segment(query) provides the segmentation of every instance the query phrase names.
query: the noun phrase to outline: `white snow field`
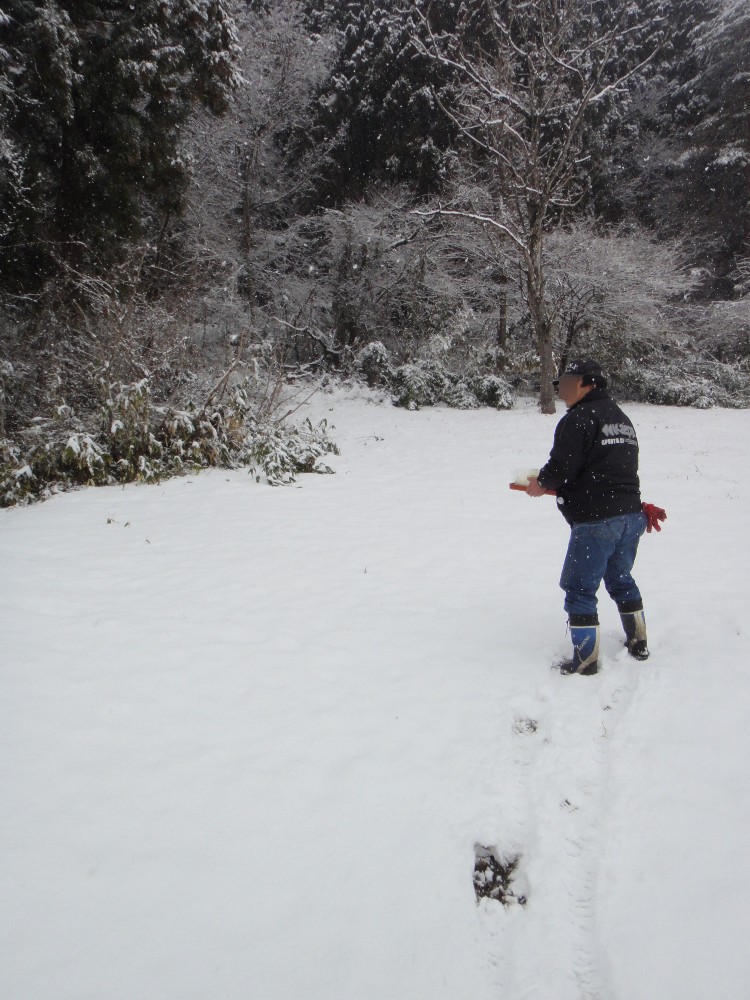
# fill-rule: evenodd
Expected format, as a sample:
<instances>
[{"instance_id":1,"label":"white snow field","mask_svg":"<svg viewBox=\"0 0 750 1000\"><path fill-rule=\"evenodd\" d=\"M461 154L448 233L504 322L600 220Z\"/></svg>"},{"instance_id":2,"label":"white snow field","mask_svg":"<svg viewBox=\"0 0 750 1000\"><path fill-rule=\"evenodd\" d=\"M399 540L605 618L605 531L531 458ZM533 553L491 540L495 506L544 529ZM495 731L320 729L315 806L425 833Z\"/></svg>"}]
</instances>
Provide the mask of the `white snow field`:
<instances>
[{"instance_id":1,"label":"white snow field","mask_svg":"<svg viewBox=\"0 0 750 1000\"><path fill-rule=\"evenodd\" d=\"M561 677L549 665L569 647L558 577L569 531L552 502L509 491L516 470L544 462L556 422L527 401L511 412L428 409L413 414L375 403L359 390L316 396L307 412L330 420L342 451L334 476L305 476L291 489L260 486L243 471L213 471L152 486L89 489L0 514L2 601L0 616L0 999L10 1000L746 1000L750 994L750 676L750 413L625 406L639 430L644 498L669 510L665 529L643 540L636 573L646 604L652 657L641 665L624 654L616 609L602 592L603 666L597 677ZM476 900L472 882L476 843L493 847L504 860L520 855L513 889L527 904Z\"/></svg>"}]
</instances>

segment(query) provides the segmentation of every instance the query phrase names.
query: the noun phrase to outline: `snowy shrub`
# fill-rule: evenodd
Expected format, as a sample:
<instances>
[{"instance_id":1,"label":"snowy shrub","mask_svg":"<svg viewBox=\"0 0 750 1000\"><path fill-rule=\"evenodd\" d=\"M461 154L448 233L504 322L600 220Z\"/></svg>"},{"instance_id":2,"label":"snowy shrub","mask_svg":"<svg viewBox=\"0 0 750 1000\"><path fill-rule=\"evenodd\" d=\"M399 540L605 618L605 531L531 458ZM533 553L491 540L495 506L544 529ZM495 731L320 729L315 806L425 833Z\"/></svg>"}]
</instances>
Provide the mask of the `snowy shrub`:
<instances>
[{"instance_id":1,"label":"snowy shrub","mask_svg":"<svg viewBox=\"0 0 750 1000\"><path fill-rule=\"evenodd\" d=\"M24 461L21 448L16 444L6 439L0 439L0 507L7 507L24 501L34 490L34 475L29 465Z\"/></svg>"},{"instance_id":2,"label":"snowy shrub","mask_svg":"<svg viewBox=\"0 0 750 1000\"><path fill-rule=\"evenodd\" d=\"M450 383L447 374L438 362L430 360L421 360L400 366L394 373L392 388L394 395L394 404L412 410L431 405L441 401Z\"/></svg>"},{"instance_id":3,"label":"snowy shrub","mask_svg":"<svg viewBox=\"0 0 750 1000\"><path fill-rule=\"evenodd\" d=\"M515 401L515 393L509 382L500 376L473 368L459 373L449 371L445 366L434 360L423 360L404 365L395 370L391 387L394 394L394 404L409 409L440 403L460 409L473 409L483 406L491 406L501 409L511 408Z\"/></svg>"},{"instance_id":4,"label":"snowy shrub","mask_svg":"<svg viewBox=\"0 0 750 1000\"><path fill-rule=\"evenodd\" d=\"M476 395L465 381L460 379L450 381L442 395L441 401L451 407L459 409L475 409L479 408L481 404Z\"/></svg>"},{"instance_id":5,"label":"snowy shrub","mask_svg":"<svg viewBox=\"0 0 750 1000\"><path fill-rule=\"evenodd\" d=\"M379 340L367 344L360 353L357 359L357 364L359 369L365 377L368 385L372 388L385 385L389 382L392 374L391 358L387 349Z\"/></svg>"},{"instance_id":6,"label":"snowy shrub","mask_svg":"<svg viewBox=\"0 0 750 1000\"><path fill-rule=\"evenodd\" d=\"M111 462L111 457L97 441L89 433L72 433L59 454L59 467L60 478L66 478L66 474L73 482L87 484L102 484L108 482L108 472Z\"/></svg>"},{"instance_id":7,"label":"snowy shrub","mask_svg":"<svg viewBox=\"0 0 750 1000\"><path fill-rule=\"evenodd\" d=\"M738 368L713 361L697 361L663 365L657 369L646 368L631 361L627 361L618 376L617 385L625 395L634 400L664 405L691 406L704 409L716 406L738 408L750 406L750 375Z\"/></svg>"},{"instance_id":8,"label":"snowy shrub","mask_svg":"<svg viewBox=\"0 0 750 1000\"><path fill-rule=\"evenodd\" d=\"M165 460L175 472L187 468L200 468L214 466L229 466L233 464L232 457L241 448L244 438L244 426L242 418L230 409L219 407L198 410L192 404L187 410L160 408L157 429L157 437L164 451Z\"/></svg>"},{"instance_id":9,"label":"snowy shrub","mask_svg":"<svg viewBox=\"0 0 750 1000\"><path fill-rule=\"evenodd\" d=\"M106 387L105 400L101 415L103 425L102 436L112 463L112 479L123 482L135 480L154 481L159 478L159 463L163 450L153 431L152 422L153 416L148 381L143 379L130 385L117 384Z\"/></svg>"},{"instance_id":10,"label":"snowy shrub","mask_svg":"<svg viewBox=\"0 0 750 1000\"><path fill-rule=\"evenodd\" d=\"M101 485L112 481L110 470L112 459L98 434L87 431L69 407L61 404L50 418L36 418L17 441L3 441L0 445L0 507L50 496L64 485Z\"/></svg>"},{"instance_id":11,"label":"snowy shrub","mask_svg":"<svg viewBox=\"0 0 750 1000\"><path fill-rule=\"evenodd\" d=\"M473 394L481 405L490 406L500 409L509 409L513 407L515 402L515 393L510 383L499 375L491 374L483 374L478 372L469 377L468 384Z\"/></svg>"},{"instance_id":12,"label":"snowy shrub","mask_svg":"<svg viewBox=\"0 0 750 1000\"><path fill-rule=\"evenodd\" d=\"M242 454L243 462L251 467L251 471L259 482L262 474L271 486L292 483L298 473L314 473L330 474L333 470L319 460L326 454L339 454L338 448L328 437L326 420L314 426L308 417L301 426L287 427L277 424L267 424L263 426L256 426L248 437Z\"/></svg>"},{"instance_id":13,"label":"snowy shrub","mask_svg":"<svg viewBox=\"0 0 750 1000\"><path fill-rule=\"evenodd\" d=\"M252 474L272 485L291 483L298 474L308 472L331 473L330 467L320 461L325 454L338 453L325 421L315 427L308 419L300 426L291 425L265 412L260 419L252 413L247 381L240 384L227 400L198 408L191 404L183 409L154 405L147 379L130 384L103 384L104 402L99 412L84 420L63 404L49 419L37 418L20 436L19 441L0 440L0 507L44 498L57 491L77 485L102 485L135 481L150 482L188 470L215 466L229 468L247 466Z\"/></svg>"}]
</instances>

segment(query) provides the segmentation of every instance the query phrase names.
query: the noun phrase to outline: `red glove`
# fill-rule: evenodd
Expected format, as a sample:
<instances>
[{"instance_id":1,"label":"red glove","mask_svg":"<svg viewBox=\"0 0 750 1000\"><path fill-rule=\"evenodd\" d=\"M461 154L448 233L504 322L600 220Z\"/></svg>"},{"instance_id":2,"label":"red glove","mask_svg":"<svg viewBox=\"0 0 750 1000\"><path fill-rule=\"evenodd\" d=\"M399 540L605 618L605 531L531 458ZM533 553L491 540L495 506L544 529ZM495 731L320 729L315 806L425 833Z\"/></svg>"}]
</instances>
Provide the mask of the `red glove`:
<instances>
[{"instance_id":1,"label":"red glove","mask_svg":"<svg viewBox=\"0 0 750 1000\"><path fill-rule=\"evenodd\" d=\"M641 508L647 519L647 533L651 533L654 528L657 532L661 532L661 526L659 522L667 519L666 511L661 508L649 503L643 503Z\"/></svg>"}]
</instances>

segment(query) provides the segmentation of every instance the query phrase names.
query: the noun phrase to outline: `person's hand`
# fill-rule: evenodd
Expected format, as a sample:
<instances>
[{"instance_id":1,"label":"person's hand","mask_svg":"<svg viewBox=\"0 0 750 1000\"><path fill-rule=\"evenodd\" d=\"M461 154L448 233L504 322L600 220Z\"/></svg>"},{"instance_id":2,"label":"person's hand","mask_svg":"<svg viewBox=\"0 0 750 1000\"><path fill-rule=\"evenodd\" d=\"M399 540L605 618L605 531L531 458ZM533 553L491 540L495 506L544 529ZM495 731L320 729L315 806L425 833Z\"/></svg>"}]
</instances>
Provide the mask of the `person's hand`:
<instances>
[{"instance_id":1,"label":"person's hand","mask_svg":"<svg viewBox=\"0 0 750 1000\"><path fill-rule=\"evenodd\" d=\"M539 485L537 477L530 477L526 490L526 494L532 497L539 497L544 496L546 492L545 488Z\"/></svg>"}]
</instances>

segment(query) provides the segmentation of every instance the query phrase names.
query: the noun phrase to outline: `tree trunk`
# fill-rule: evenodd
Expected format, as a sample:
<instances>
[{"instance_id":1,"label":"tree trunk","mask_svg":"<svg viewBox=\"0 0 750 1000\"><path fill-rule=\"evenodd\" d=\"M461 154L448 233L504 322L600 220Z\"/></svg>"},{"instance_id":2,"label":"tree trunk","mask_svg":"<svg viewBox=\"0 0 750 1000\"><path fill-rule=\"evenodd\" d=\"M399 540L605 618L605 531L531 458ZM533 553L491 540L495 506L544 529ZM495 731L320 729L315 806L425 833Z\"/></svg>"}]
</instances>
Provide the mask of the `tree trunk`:
<instances>
[{"instance_id":1,"label":"tree trunk","mask_svg":"<svg viewBox=\"0 0 750 1000\"><path fill-rule=\"evenodd\" d=\"M253 199L252 185L257 169L257 148L254 147L251 151L245 152L240 162L240 176L242 181L241 202L242 215L241 248L246 252L250 250L252 243L252 221Z\"/></svg>"},{"instance_id":2,"label":"tree trunk","mask_svg":"<svg viewBox=\"0 0 750 1000\"><path fill-rule=\"evenodd\" d=\"M356 311L352 298L351 283L353 272L353 244L351 223L347 223L343 251L337 268L336 281L332 298L332 308L333 340L339 362L343 359L345 350L356 341Z\"/></svg>"},{"instance_id":3,"label":"tree trunk","mask_svg":"<svg viewBox=\"0 0 750 1000\"><path fill-rule=\"evenodd\" d=\"M537 337L538 351L541 363L540 409L543 414L552 414L556 412L554 388L551 381L556 375L553 356L551 328L549 322L545 320L543 324L543 329L537 329Z\"/></svg>"},{"instance_id":4,"label":"tree trunk","mask_svg":"<svg viewBox=\"0 0 750 1000\"><path fill-rule=\"evenodd\" d=\"M500 297L498 318L497 325L497 345L500 350L504 350L507 342L507 298L504 294Z\"/></svg>"},{"instance_id":5,"label":"tree trunk","mask_svg":"<svg viewBox=\"0 0 750 1000\"><path fill-rule=\"evenodd\" d=\"M577 318L571 317L568 322L568 326L566 338L560 360L560 372L565 369L569 360L578 327L578 323Z\"/></svg>"},{"instance_id":6,"label":"tree trunk","mask_svg":"<svg viewBox=\"0 0 750 1000\"><path fill-rule=\"evenodd\" d=\"M541 246L526 260L527 295L531 319L535 334L537 351L541 362L540 409L543 414L552 414L556 412L554 388L551 381L556 375L554 365L551 324L547 313L544 295L544 279L541 260Z\"/></svg>"}]
</instances>

